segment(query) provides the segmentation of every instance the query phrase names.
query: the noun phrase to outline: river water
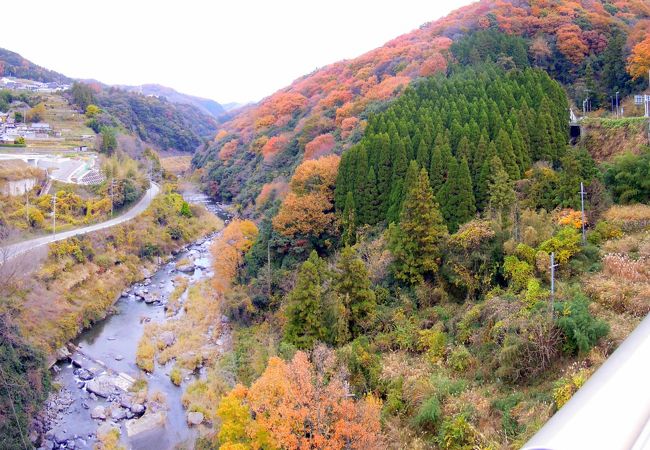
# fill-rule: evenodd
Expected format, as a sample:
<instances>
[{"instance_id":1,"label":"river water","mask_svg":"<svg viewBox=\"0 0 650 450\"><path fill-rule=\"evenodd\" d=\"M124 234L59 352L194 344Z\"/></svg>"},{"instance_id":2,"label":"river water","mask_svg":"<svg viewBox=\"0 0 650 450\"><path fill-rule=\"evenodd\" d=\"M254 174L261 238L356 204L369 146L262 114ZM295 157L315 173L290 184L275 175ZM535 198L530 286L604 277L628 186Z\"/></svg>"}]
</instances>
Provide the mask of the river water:
<instances>
[{"instance_id":1,"label":"river water","mask_svg":"<svg viewBox=\"0 0 650 450\"><path fill-rule=\"evenodd\" d=\"M183 388L172 385L169 376L173 361L164 366L157 364L153 373L147 374L139 369L135 363L136 351L146 323L159 323L169 319L165 315L164 301L174 289L174 279L179 276L187 278L190 285L211 276L211 257L209 248L215 234L191 244L142 282L131 286L115 304L115 312L82 333L73 343L79 349L72 354L71 362L57 363L54 380L62 389L47 402L45 410L46 433L41 445L44 449L59 448L92 449L96 442L96 434L99 426L120 427L123 445L134 450L192 448L197 433L196 428L188 426L186 413L181 404ZM105 399L88 391L90 381L82 379L86 370L97 380L103 377L122 381L143 378L147 380L149 393L157 391L163 393L166 398L163 426L128 437L126 425L130 418L135 421L140 415L128 408L129 392L115 387ZM188 202L204 204L210 212L227 221L229 217L220 206L210 202L206 196L195 192L183 194ZM182 272L176 270L176 262L182 259L194 260L192 267ZM106 419L92 419L91 414L98 406L106 408ZM159 298L164 302L145 303L137 294ZM116 411L116 416L111 417L111 411Z\"/></svg>"}]
</instances>

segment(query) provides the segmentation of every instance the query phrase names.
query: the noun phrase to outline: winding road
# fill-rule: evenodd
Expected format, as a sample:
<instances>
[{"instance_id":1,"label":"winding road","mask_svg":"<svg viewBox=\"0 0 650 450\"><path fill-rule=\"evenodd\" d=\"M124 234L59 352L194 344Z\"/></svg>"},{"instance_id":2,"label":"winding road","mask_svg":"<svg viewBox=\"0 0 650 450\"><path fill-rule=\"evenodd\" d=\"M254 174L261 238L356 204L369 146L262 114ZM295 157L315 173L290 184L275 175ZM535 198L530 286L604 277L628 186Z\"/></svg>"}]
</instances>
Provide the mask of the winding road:
<instances>
[{"instance_id":1,"label":"winding road","mask_svg":"<svg viewBox=\"0 0 650 450\"><path fill-rule=\"evenodd\" d=\"M147 209L154 197L159 193L160 189L158 185L152 182L150 187L136 205L121 215L106 221L85 227L36 238L16 243L2 248L6 260L27 252L38 247L71 237L111 227L133 219Z\"/></svg>"}]
</instances>

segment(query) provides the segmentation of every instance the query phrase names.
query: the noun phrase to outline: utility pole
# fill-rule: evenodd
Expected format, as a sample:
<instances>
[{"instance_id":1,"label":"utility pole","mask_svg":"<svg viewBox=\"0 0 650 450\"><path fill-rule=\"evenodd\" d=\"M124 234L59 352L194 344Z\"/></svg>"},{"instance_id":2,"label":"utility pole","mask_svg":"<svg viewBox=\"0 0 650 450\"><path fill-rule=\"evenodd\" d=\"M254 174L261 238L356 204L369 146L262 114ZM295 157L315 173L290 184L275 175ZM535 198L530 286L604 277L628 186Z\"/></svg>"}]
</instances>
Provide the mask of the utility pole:
<instances>
[{"instance_id":1,"label":"utility pole","mask_svg":"<svg viewBox=\"0 0 650 450\"><path fill-rule=\"evenodd\" d=\"M111 178L110 192L111 198L111 217L113 217L114 211L114 178Z\"/></svg>"},{"instance_id":2,"label":"utility pole","mask_svg":"<svg viewBox=\"0 0 650 450\"><path fill-rule=\"evenodd\" d=\"M585 220L584 197L585 196L584 185L582 181L580 184L581 206L581 216L582 238L582 242L584 246L586 243Z\"/></svg>"},{"instance_id":3,"label":"utility pole","mask_svg":"<svg viewBox=\"0 0 650 450\"><path fill-rule=\"evenodd\" d=\"M619 102L618 98L619 94L619 91L616 91L616 116L618 119L619 115L619 110L620 112L619 106Z\"/></svg>"},{"instance_id":4,"label":"utility pole","mask_svg":"<svg viewBox=\"0 0 650 450\"><path fill-rule=\"evenodd\" d=\"M552 252L550 256L550 262L551 280L551 284L550 301L549 306L551 314L555 313L554 312L553 310L555 294L555 269L558 265L555 262L554 252Z\"/></svg>"},{"instance_id":5,"label":"utility pole","mask_svg":"<svg viewBox=\"0 0 650 450\"><path fill-rule=\"evenodd\" d=\"M52 204L53 208L52 212L53 222L53 235L55 238L56 234L56 194L54 194L52 198Z\"/></svg>"}]
</instances>

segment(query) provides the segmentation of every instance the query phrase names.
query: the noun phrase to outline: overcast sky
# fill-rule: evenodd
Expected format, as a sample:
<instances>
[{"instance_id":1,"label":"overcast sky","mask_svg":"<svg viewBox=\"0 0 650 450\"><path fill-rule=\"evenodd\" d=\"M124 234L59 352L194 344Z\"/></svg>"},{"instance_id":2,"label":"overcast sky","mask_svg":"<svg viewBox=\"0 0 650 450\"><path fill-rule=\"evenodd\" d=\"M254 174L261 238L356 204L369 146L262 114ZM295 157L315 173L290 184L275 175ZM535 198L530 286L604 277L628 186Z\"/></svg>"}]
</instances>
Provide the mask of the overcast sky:
<instances>
[{"instance_id":1,"label":"overcast sky","mask_svg":"<svg viewBox=\"0 0 650 450\"><path fill-rule=\"evenodd\" d=\"M19 53L35 63L75 78L93 78L108 84L131 84L158 83L186 93L214 99L222 103L256 101L291 83L294 79L315 69L344 58L353 58L425 23L441 17L472 0L323 0L319 1L261 0L178 0L174 1L110 0L99 1L77 0L32 0L26 4L12 2L5 5L0 35L0 46ZM11 13L12 7L23 9L18 16Z\"/></svg>"}]
</instances>

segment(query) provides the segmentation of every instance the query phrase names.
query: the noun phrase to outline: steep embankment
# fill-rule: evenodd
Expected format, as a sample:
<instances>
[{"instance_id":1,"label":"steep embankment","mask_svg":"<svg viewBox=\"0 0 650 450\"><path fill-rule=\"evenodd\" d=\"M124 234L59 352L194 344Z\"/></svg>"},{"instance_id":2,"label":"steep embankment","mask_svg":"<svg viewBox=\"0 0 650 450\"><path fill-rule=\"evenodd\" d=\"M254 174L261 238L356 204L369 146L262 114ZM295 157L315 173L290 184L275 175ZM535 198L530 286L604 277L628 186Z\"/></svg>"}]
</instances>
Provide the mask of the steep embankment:
<instances>
[{"instance_id":1,"label":"steep embankment","mask_svg":"<svg viewBox=\"0 0 650 450\"><path fill-rule=\"evenodd\" d=\"M480 62L491 43L484 42L469 49L450 52L452 43L473 30L498 30L525 38L527 61L548 71L553 77L570 86L571 97L584 96L584 85L595 86L598 92L610 92L618 86L632 86L624 69L627 52L646 35L650 22L650 6L645 2L620 0L610 3L589 0L548 2L484 0L458 10L443 19L425 25L355 59L334 63L305 76L253 106L242 109L229 121L221 125L214 141L195 156L194 166L204 169L204 180L214 195L246 205L251 204L264 185L288 177L300 161L333 152L339 153L360 138L369 114L382 109L385 101L394 97L413 79L445 71L458 59L465 65ZM511 50L507 48L499 62L505 66L518 63Z\"/></svg>"},{"instance_id":2,"label":"steep embankment","mask_svg":"<svg viewBox=\"0 0 650 450\"><path fill-rule=\"evenodd\" d=\"M581 142L597 162L605 162L610 160L617 155L627 152L631 152L637 155L642 150L644 145L650 144L650 132L648 119L640 117L638 118L627 118L615 119L593 118L584 119L581 123L582 134L582 138Z\"/></svg>"}]
</instances>

